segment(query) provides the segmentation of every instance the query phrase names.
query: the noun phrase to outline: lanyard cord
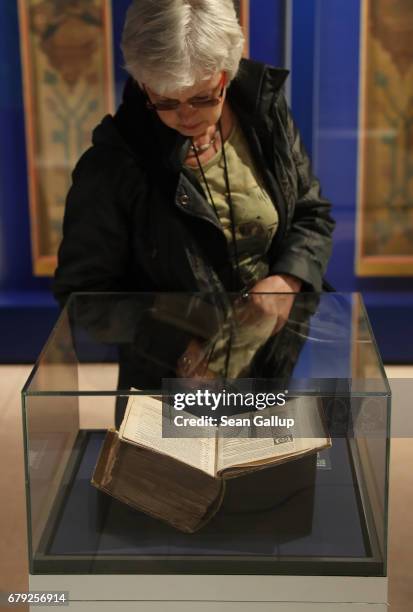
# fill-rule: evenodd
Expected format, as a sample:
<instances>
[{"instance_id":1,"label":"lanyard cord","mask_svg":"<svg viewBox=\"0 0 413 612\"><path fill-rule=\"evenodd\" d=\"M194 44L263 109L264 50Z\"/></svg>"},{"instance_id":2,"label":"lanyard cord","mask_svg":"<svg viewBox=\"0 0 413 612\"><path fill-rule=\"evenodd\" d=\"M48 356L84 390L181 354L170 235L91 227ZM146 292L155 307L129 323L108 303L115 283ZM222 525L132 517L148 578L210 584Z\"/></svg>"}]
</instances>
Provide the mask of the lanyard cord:
<instances>
[{"instance_id":1,"label":"lanyard cord","mask_svg":"<svg viewBox=\"0 0 413 612\"><path fill-rule=\"evenodd\" d=\"M236 270L238 281L241 281L238 251L236 237L235 219L233 201L230 187L228 166L223 137L221 121L219 119L218 126L220 135L222 152L224 163L224 173L226 192L226 200L227 198L230 214L230 220L232 240L235 260ZM197 148L194 145L193 149L208 195L218 220L220 220L217 210L204 170L200 161ZM226 352L224 368L224 379L228 379L228 375L234 332L233 325L233 321L230 321L229 337L228 342L228 347ZM215 341L209 354L207 363L209 364L215 349L216 341ZM233 289L236 289L235 284L232 265L231 268Z\"/></svg>"},{"instance_id":2,"label":"lanyard cord","mask_svg":"<svg viewBox=\"0 0 413 612\"><path fill-rule=\"evenodd\" d=\"M224 143L222 129L221 120L219 120L218 125L221 141L221 146L224 163L224 174L226 191L225 195L229 206L232 241L234 251L235 265L238 282L241 282L238 248L237 246L236 233L234 209L229 179L228 165L227 160ZM195 146L194 146L193 150L205 185L208 193L208 195L218 220L220 220L214 200L203 168L199 158L198 152ZM233 289L236 289L234 277L232 273L232 278ZM234 271L231 265L232 272Z\"/></svg>"}]
</instances>

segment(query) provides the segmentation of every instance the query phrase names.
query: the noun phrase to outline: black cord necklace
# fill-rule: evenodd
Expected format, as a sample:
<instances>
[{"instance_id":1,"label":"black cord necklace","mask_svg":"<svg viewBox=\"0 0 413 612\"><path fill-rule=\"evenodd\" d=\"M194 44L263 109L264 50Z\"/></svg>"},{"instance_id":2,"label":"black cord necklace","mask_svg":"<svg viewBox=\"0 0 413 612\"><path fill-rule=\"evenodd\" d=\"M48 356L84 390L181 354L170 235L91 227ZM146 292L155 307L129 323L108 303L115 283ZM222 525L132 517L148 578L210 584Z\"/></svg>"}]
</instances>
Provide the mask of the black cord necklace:
<instances>
[{"instance_id":1,"label":"black cord necklace","mask_svg":"<svg viewBox=\"0 0 413 612\"><path fill-rule=\"evenodd\" d=\"M234 278L233 267L231 267L232 273L232 285L233 290L238 290L241 283L239 257L236 236L236 231L234 209L230 185L227 159L225 149L222 129L221 120L218 121L218 126L221 142L221 149L224 162L224 175L226 191L225 195L229 206L231 232L235 263L236 273L237 278ZM209 197L212 206L219 221L220 220L214 200L203 168L199 158L197 148L194 148L193 150Z\"/></svg>"}]
</instances>

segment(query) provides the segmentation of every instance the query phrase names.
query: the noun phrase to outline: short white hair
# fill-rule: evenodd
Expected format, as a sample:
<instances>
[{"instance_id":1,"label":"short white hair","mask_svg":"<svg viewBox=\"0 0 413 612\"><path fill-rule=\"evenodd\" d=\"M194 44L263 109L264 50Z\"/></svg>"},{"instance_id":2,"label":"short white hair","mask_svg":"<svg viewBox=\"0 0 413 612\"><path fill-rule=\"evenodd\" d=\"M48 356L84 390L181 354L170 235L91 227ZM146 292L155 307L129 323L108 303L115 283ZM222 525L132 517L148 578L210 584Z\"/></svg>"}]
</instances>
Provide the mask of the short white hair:
<instances>
[{"instance_id":1,"label":"short white hair","mask_svg":"<svg viewBox=\"0 0 413 612\"><path fill-rule=\"evenodd\" d=\"M140 83L145 83L155 92L163 95L171 91L180 91L209 78L219 71L226 71L229 82L234 78L238 70L244 43L244 36L235 11L233 0L133 0L127 12L121 43L126 69L132 77Z\"/></svg>"}]
</instances>

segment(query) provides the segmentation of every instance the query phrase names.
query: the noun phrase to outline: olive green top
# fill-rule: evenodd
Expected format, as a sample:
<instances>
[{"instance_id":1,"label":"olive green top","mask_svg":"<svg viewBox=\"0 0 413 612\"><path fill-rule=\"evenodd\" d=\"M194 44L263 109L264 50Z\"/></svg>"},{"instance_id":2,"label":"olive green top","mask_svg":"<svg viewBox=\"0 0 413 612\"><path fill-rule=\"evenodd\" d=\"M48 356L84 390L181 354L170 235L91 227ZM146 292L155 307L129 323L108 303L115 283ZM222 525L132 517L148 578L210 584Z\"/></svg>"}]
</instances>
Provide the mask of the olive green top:
<instances>
[{"instance_id":1,"label":"olive green top","mask_svg":"<svg viewBox=\"0 0 413 612\"><path fill-rule=\"evenodd\" d=\"M248 144L239 126L236 123L224 146L227 160L230 187L232 198L236 232L237 248L241 279L245 286L250 289L259 280L266 277L268 273L267 253L278 226L278 213L264 186L262 178L251 157ZM223 155L221 150L217 154L202 166L208 183L219 219L228 242L229 254L235 268L235 258L232 237L230 211L226 190ZM199 168L189 167L195 174L209 197Z\"/></svg>"},{"instance_id":2,"label":"olive green top","mask_svg":"<svg viewBox=\"0 0 413 612\"><path fill-rule=\"evenodd\" d=\"M249 289L257 282L267 276L269 268L267 253L277 229L279 220L277 211L264 186L263 180L251 157L248 144L238 124L236 124L224 145L226 154L236 230L236 237L241 279L245 286ZM212 353L209 360L209 370L220 374L224 371L229 339L231 334L231 358L228 364L228 378L235 378L240 376L260 346L268 339L276 322L276 318L263 316L261 320L249 325L232 325L230 330L226 326L219 338L211 345ZM227 240L232 266L236 266L232 238L230 211L226 190L223 155L220 150L216 155L203 165L204 171L220 222ZM190 167L197 177L208 196L200 169Z\"/></svg>"}]
</instances>

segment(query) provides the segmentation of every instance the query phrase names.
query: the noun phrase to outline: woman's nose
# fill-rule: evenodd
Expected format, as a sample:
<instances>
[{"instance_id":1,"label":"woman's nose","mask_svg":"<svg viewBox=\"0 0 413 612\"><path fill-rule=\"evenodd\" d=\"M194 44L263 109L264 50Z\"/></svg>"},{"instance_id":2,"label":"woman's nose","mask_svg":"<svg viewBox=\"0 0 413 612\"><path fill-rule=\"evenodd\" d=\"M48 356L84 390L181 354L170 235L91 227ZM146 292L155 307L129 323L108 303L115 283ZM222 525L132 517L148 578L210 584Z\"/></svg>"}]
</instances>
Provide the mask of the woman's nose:
<instances>
[{"instance_id":1,"label":"woman's nose","mask_svg":"<svg viewBox=\"0 0 413 612\"><path fill-rule=\"evenodd\" d=\"M196 110L187 103L181 103L178 110L178 115L180 119L186 119L192 117L196 112Z\"/></svg>"}]
</instances>

